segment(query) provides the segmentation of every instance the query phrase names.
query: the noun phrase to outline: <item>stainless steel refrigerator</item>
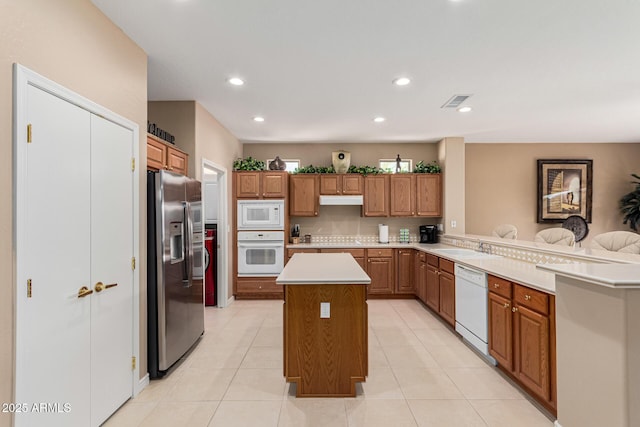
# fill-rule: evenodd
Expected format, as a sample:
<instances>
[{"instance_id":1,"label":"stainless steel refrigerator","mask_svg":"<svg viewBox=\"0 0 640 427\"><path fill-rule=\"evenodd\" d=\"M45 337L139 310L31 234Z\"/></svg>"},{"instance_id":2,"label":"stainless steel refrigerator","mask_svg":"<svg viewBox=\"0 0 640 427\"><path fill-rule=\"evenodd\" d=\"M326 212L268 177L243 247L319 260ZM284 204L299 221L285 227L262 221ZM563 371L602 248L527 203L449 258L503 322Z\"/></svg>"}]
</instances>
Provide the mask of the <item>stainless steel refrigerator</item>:
<instances>
[{"instance_id":1,"label":"stainless steel refrigerator","mask_svg":"<svg viewBox=\"0 0 640 427\"><path fill-rule=\"evenodd\" d=\"M147 251L148 255L147 268L148 273L147 292L148 327L148 368L151 379L160 377L189 350L204 332L204 281L203 252L204 248L201 185L199 181L167 171L147 172Z\"/></svg>"}]
</instances>

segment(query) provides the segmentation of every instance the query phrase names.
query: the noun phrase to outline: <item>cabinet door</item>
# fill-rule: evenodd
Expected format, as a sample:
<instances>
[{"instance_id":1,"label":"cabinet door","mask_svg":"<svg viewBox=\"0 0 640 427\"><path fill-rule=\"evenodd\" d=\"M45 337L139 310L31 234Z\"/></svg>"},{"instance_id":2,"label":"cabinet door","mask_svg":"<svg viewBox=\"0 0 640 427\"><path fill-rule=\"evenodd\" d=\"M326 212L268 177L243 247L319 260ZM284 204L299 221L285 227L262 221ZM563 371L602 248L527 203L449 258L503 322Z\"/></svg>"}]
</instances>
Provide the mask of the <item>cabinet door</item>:
<instances>
[{"instance_id":1,"label":"cabinet door","mask_svg":"<svg viewBox=\"0 0 640 427\"><path fill-rule=\"evenodd\" d=\"M362 175L358 174L345 174L341 175L342 179L342 194L347 195L363 195L363 179Z\"/></svg>"},{"instance_id":2,"label":"cabinet door","mask_svg":"<svg viewBox=\"0 0 640 427\"><path fill-rule=\"evenodd\" d=\"M397 293L415 293L414 274L414 251L409 249L399 249L397 252L397 280L395 289Z\"/></svg>"},{"instance_id":3,"label":"cabinet door","mask_svg":"<svg viewBox=\"0 0 640 427\"><path fill-rule=\"evenodd\" d=\"M318 216L318 208L319 182L318 175L314 174L299 174L297 175L292 175L289 180L290 212L290 216Z\"/></svg>"},{"instance_id":4,"label":"cabinet door","mask_svg":"<svg viewBox=\"0 0 640 427\"><path fill-rule=\"evenodd\" d=\"M188 156L184 153L178 150L171 147L167 146L167 170L184 175L187 175L188 171Z\"/></svg>"},{"instance_id":5,"label":"cabinet door","mask_svg":"<svg viewBox=\"0 0 640 427\"><path fill-rule=\"evenodd\" d=\"M389 216L389 175L369 175L364 178L364 204L363 208L364 212L364 216Z\"/></svg>"},{"instance_id":6,"label":"cabinet door","mask_svg":"<svg viewBox=\"0 0 640 427\"><path fill-rule=\"evenodd\" d=\"M431 265L427 265L426 278L426 305L436 312L439 312L440 299L439 270L435 267Z\"/></svg>"},{"instance_id":7,"label":"cabinet door","mask_svg":"<svg viewBox=\"0 0 640 427\"><path fill-rule=\"evenodd\" d=\"M416 174L416 210L417 216L440 217L442 216L442 183L441 174Z\"/></svg>"},{"instance_id":8,"label":"cabinet door","mask_svg":"<svg viewBox=\"0 0 640 427\"><path fill-rule=\"evenodd\" d=\"M490 355L494 357L498 363L509 371L513 371L513 342L511 300L493 292L488 292L488 343Z\"/></svg>"},{"instance_id":9,"label":"cabinet door","mask_svg":"<svg viewBox=\"0 0 640 427\"><path fill-rule=\"evenodd\" d=\"M419 299L426 304L427 286L427 262L419 261L418 271L417 286L417 294Z\"/></svg>"},{"instance_id":10,"label":"cabinet door","mask_svg":"<svg viewBox=\"0 0 640 427\"><path fill-rule=\"evenodd\" d=\"M452 274L441 271L439 279L440 289L440 305L439 312L443 319L453 326L455 326L455 280Z\"/></svg>"},{"instance_id":11,"label":"cabinet door","mask_svg":"<svg viewBox=\"0 0 640 427\"><path fill-rule=\"evenodd\" d=\"M514 342L515 346L514 369L515 376L528 388L547 402L550 397L550 377L549 318L520 305L515 305L514 320Z\"/></svg>"},{"instance_id":12,"label":"cabinet door","mask_svg":"<svg viewBox=\"0 0 640 427\"><path fill-rule=\"evenodd\" d=\"M254 171L252 172L234 172L233 175L235 179L235 190L236 198L248 198L257 199L260 195L260 171Z\"/></svg>"},{"instance_id":13,"label":"cabinet door","mask_svg":"<svg viewBox=\"0 0 640 427\"><path fill-rule=\"evenodd\" d=\"M320 190L319 194L324 195L336 195L340 194L341 187L340 184L340 175L334 174L319 174L320 186Z\"/></svg>"},{"instance_id":14,"label":"cabinet door","mask_svg":"<svg viewBox=\"0 0 640 427\"><path fill-rule=\"evenodd\" d=\"M390 216L415 216L415 176L412 174L398 174L390 176Z\"/></svg>"},{"instance_id":15,"label":"cabinet door","mask_svg":"<svg viewBox=\"0 0 640 427\"><path fill-rule=\"evenodd\" d=\"M371 294L389 294L393 293L394 286L393 273L393 265L392 258L369 258L367 264L367 274L371 277L371 282L368 288L368 292Z\"/></svg>"},{"instance_id":16,"label":"cabinet door","mask_svg":"<svg viewBox=\"0 0 640 427\"><path fill-rule=\"evenodd\" d=\"M165 169L167 164L167 149L166 145L158 141L151 137L147 136L147 170L158 170Z\"/></svg>"},{"instance_id":17,"label":"cabinet door","mask_svg":"<svg viewBox=\"0 0 640 427\"><path fill-rule=\"evenodd\" d=\"M285 198L287 189L287 184L288 172L276 172L266 171L262 173L262 197L267 198Z\"/></svg>"}]
</instances>

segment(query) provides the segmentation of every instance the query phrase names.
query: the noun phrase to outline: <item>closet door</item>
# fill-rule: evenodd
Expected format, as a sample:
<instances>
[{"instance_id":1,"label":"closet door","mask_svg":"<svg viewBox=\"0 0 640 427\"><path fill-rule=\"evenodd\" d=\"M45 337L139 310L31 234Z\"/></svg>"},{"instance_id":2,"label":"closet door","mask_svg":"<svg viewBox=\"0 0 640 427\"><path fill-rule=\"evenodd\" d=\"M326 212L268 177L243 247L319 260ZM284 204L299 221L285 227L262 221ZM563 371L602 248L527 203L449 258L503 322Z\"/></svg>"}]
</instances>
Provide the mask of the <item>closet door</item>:
<instances>
[{"instance_id":1,"label":"closet door","mask_svg":"<svg viewBox=\"0 0 640 427\"><path fill-rule=\"evenodd\" d=\"M28 144L23 163L17 166L24 174L25 194L21 195L21 211L27 213L19 219L26 223L24 238L17 242L24 246L19 262L28 273L32 290L29 296L27 283L19 283L17 296L19 312L16 334L16 402L24 402L30 405L42 403L55 405L36 413L31 405L27 412L16 413L15 426L60 426L87 425L90 412L90 318L92 295L79 292L82 287L91 288L90 213L90 113L34 86L27 88L27 121L32 124L32 142Z\"/></svg>"},{"instance_id":2,"label":"closet door","mask_svg":"<svg viewBox=\"0 0 640 427\"><path fill-rule=\"evenodd\" d=\"M91 282L94 292L91 296L91 426L99 426L132 395L132 378L133 276L132 263L133 251L133 212L132 131L92 114L91 119Z\"/></svg>"}]
</instances>

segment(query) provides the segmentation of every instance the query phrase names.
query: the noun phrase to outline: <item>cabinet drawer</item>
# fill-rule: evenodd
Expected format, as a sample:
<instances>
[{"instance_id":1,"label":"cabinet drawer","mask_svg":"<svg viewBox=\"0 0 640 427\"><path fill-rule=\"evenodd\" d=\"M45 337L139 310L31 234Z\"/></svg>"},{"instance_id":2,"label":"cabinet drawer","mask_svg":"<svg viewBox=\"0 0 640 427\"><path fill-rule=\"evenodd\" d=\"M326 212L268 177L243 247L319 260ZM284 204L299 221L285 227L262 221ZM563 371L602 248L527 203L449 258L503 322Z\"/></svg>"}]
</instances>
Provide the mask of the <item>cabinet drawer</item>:
<instances>
[{"instance_id":1,"label":"cabinet drawer","mask_svg":"<svg viewBox=\"0 0 640 427\"><path fill-rule=\"evenodd\" d=\"M441 258L439 260L439 267L441 271L444 271L453 274L454 272L454 262L447 259Z\"/></svg>"},{"instance_id":2,"label":"cabinet drawer","mask_svg":"<svg viewBox=\"0 0 640 427\"><path fill-rule=\"evenodd\" d=\"M389 248L384 248L386 249L367 249L367 256L370 257L387 257L391 258L393 255L393 249Z\"/></svg>"},{"instance_id":3,"label":"cabinet drawer","mask_svg":"<svg viewBox=\"0 0 640 427\"><path fill-rule=\"evenodd\" d=\"M321 249L320 253L349 253L355 258L361 257L359 258L361 258L365 256L365 249L359 249L339 248L335 248L331 249Z\"/></svg>"},{"instance_id":4,"label":"cabinet drawer","mask_svg":"<svg viewBox=\"0 0 640 427\"><path fill-rule=\"evenodd\" d=\"M295 254L298 253L317 253L320 251L317 249L313 249L309 248L307 249L288 249L287 252L287 257L290 258Z\"/></svg>"},{"instance_id":5,"label":"cabinet drawer","mask_svg":"<svg viewBox=\"0 0 640 427\"><path fill-rule=\"evenodd\" d=\"M433 266L437 268L439 267L439 258L436 256L431 254L427 254L427 260L428 264Z\"/></svg>"},{"instance_id":6,"label":"cabinet drawer","mask_svg":"<svg viewBox=\"0 0 640 427\"><path fill-rule=\"evenodd\" d=\"M275 284L275 279L271 280L237 280L237 293L272 293L283 292L283 286Z\"/></svg>"},{"instance_id":7,"label":"cabinet drawer","mask_svg":"<svg viewBox=\"0 0 640 427\"><path fill-rule=\"evenodd\" d=\"M421 262L426 262L427 260L427 254L424 252L419 251L417 252L418 260Z\"/></svg>"},{"instance_id":8,"label":"cabinet drawer","mask_svg":"<svg viewBox=\"0 0 640 427\"><path fill-rule=\"evenodd\" d=\"M529 308L542 314L549 315L549 295L545 293L530 288L515 284L514 287L514 294L513 298L515 303Z\"/></svg>"},{"instance_id":9,"label":"cabinet drawer","mask_svg":"<svg viewBox=\"0 0 640 427\"><path fill-rule=\"evenodd\" d=\"M490 275L488 275L488 290L511 300L511 293L512 287L511 283L507 280Z\"/></svg>"}]
</instances>

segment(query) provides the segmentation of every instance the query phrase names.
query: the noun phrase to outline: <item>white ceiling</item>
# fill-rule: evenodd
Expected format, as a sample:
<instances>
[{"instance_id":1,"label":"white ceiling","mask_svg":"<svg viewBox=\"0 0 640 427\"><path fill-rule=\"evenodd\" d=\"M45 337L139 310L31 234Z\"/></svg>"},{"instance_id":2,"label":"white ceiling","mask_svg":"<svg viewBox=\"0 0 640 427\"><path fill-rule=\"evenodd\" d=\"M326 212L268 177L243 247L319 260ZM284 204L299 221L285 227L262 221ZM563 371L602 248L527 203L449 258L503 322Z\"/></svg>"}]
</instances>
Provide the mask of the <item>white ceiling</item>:
<instances>
[{"instance_id":1,"label":"white ceiling","mask_svg":"<svg viewBox=\"0 0 640 427\"><path fill-rule=\"evenodd\" d=\"M160 0L91 0L148 54L148 94L150 100L196 100L242 141L303 141L378 142L435 141L447 136L463 136L467 142L640 142L640 0ZM473 111L465 114L441 107L453 94L474 94L463 105L473 106ZM247 81L243 87L232 87L225 80L236 74ZM390 83L398 76L409 76L413 82L405 88ZM262 115L267 121L257 124L251 117ZM380 124L373 123L375 115L388 119Z\"/></svg>"}]
</instances>

